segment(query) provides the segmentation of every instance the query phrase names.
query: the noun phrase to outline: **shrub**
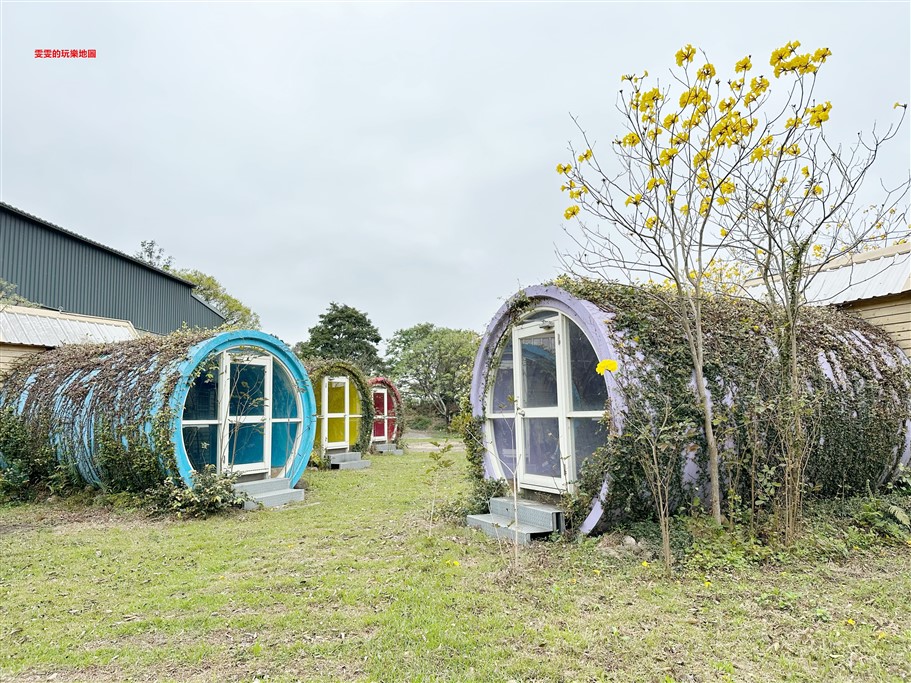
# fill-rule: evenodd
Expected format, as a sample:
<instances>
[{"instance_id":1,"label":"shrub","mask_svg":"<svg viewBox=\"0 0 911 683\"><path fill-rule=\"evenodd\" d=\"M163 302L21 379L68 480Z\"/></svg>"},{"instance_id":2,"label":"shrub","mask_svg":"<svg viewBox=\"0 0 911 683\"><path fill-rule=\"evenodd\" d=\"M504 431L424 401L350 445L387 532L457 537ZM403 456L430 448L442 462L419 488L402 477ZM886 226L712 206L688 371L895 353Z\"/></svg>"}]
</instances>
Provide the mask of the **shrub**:
<instances>
[{"instance_id":1,"label":"shrub","mask_svg":"<svg viewBox=\"0 0 911 683\"><path fill-rule=\"evenodd\" d=\"M194 473L194 487L189 489L181 478L168 477L157 487L150 489L148 493L153 509L162 513L174 514L178 517L204 518L240 506L249 498L246 494L235 491L234 486L237 480L237 474L219 474L213 465L207 465L204 470Z\"/></svg>"}]
</instances>

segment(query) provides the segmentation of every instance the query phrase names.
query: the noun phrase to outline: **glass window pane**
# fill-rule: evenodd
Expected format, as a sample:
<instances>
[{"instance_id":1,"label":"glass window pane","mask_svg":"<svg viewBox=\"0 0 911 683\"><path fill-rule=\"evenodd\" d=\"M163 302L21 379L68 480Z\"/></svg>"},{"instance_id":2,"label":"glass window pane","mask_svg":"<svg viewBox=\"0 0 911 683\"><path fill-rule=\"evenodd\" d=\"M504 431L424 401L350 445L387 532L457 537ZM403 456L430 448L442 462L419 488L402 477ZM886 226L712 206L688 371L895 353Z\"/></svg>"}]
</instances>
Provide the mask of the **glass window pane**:
<instances>
[{"instance_id":1,"label":"glass window pane","mask_svg":"<svg viewBox=\"0 0 911 683\"><path fill-rule=\"evenodd\" d=\"M352 446L356 444L360 435L360 431L361 417L356 418L349 418L349 441Z\"/></svg>"},{"instance_id":2,"label":"glass window pane","mask_svg":"<svg viewBox=\"0 0 911 683\"><path fill-rule=\"evenodd\" d=\"M184 426L182 431L185 449L192 467L198 471L204 469L205 465L217 466L218 454L218 424L200 425Z\"/></svg>"},{"instance_id":3,"label":"glass window pane","mask_svg":"<svg viewBox=\"0 0 911 683\"><path fill-rule=\"evenodd\" d=\"M554 311L550 310L540 310L522 319L522 323L539 320L555 318L557 317L558 313Z\"/></svg>"},{"instance_id":4,"label":"glass window pane","mask_svg":"<svg viewBox=\"0 0 911 683\"><path fill-rule=\"evenodd\" d=\"M276 360L273 363L273 395L272 414L273 418L295 418L299 417L296 397L298 392L290 376L281 363Z\"/></svg>"},{"instance_id":5,"label":"glass window pane","mask_svg":"<svg viewBox=\"0 0 911 683\"><path fill-rule=\"evenodd\" d=\"M345 439L345 418L328 418L328 424L327 435L329 443L344 443Z\"/></svg>"},{"instance_id":6,"label":"glass window pane","mask_svg":"<svg viewBox=\"0 0 911 683\"><path fill-rule=\"evenodd\" d=\"M522 407L555 407L557 403L556 353L555 334L551 332L521 339L522 366L524 389Z\"/></svg>"},{"instance_id":7,"label":"glass window pane","mask_svg":"<svg viewBox=\"0 0 911 683\"><path fill-rule=\"evenodd\" d=\"M562 477L562 466L559 441L559 429L558 418L524 418L525 440L525 470L528 474L551 477Z\"/></svg>"},{"instance_id":8,"label":"glass window pane","mask_svg":"<svg viewBox=\"0 0 911 683\"><path fill-rule=\"evenodd\" d=\"M573 410L604 410L608 396L604 378L595 371L599 360L592 346L583 332L575 323L569 321L570 356L571 368Z\"/></svg>"},{"instance_id":9,"label":"glass window pane","mask_svg":"<svg viewBox=\"0 0 911 683\"><path fill-rule=\"evenodd\" d=\"M497 365L492 400L492 405L488 407L488 412L497 413L510 413L514 411L514 394L514 376L513 351L511 341L508 337L506 346Z\"/></svg>"},{"instance_id":10,"label":"glass window pane","mask_svg":"<svg viewBox=\"0 0 911 683\"><path fill-rule=\"evenodd\" d=\"M185 403L183 416L183 420L217 420L218 364L206 363L202 368L200 374L190 387Z\"/></svg>"},{"instance_id":11,"label":"glass window pane","mask_svg":"<svg viewBox=\"0 0 911 683\"><path fill-rule=\"evenodd\" d=\"M492 420L494 441L497 455L502 465L505 476L510 479L514 476L516 463L515 426L515 420L511 418Z\"/></svg>"},{"instance_id":12,"label":"glass window pane","mask_svg":"<svg viewBox=\"0 0 911 683\"><path fill-rule=\"evenodd\" d=\"M264 414L265 391L265 366L243 363L232 363L230 371L231 390L230 399L230 416L260 416Z\"/></svg>"},{"instance_id":13,"label":"glass window pane","mask_svg":"<svg viewBox=\"0 0 911 683\"><path fill-rule=\"evenodd\" d=\"M228 457L229 463L235 465L245 465L263 463L265 459L264 436L264 426L260 424L231 424L230 429L230 435Z\"/></svg>"},{"instance_id":14,"label":"glass window pane","mask_svg":"<svg viewBox=\"0 0 911 683\"><path fill-rule=\"evenodd\" d=\"M571 418L576 466L575 476L577 480L583 464L594 453L596 449L606 444L608 437L608 427L600 422L600 418Z\"/></svg>"},{"instance_id":15,"label":"glass window pane","mask_svg":"<svg viewBox=\"0 0 911 683\"><path fill-rule=\"evenodd\" d=\"M345 413L345 390L346 382L343 380L336 380L330 379L328 382L328 407L327 412L330 414L341 414Z\"/></svg>"},{"instance_id":16,"label":"glass window pane","mask_svg":"<svg viewBox=\"0 0 911 683\"><path fill-rule=\"evenodd\" d=\"M361 414L361 399L360 394L353 382L350 385L349 393L348 414Z\"/></svg>"},{"instance_id":17,"label":"glass window pane","mask_svg":"<svg viewBox=\"0 0 911 683\"><path fill-rule=\"evenodd\" d=\"M279 422L272 425L271 458L271 467L284 467L294 448L300 426L300 422L293 422L283 423Z\"/></svg>"}]
</instances>

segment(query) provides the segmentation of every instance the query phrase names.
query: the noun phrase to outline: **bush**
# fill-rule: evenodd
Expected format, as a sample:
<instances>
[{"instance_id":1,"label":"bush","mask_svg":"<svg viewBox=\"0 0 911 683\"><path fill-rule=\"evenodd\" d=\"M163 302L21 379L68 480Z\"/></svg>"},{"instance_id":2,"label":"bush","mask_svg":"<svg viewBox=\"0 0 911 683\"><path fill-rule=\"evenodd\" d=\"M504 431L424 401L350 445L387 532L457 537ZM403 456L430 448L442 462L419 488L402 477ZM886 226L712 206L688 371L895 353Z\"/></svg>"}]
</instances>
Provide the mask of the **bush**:
<instances>
[{"instance_id":1,"label":"bush","mask_svg":"<svg viewBox=\"0 0 911 683\"><path fill-rule=\"evenodd\" d=\"M19 415L10 407L5 407L0 412L0 498L12 500L21 500L30 498L41 485L45 485L52 477L62 480L59 474L55 454L48 436L49 431L40 424L34 424Z\"/></svg>"},{"instance_id":2,"label":"bush","mask_svg":"<svg viewBox=\"0 0 911 683\"><path fill-rule=\"evenodd\" d=\"M218 474L214 466L208 464L204 470L194 473L194 487L190 488L179 478L169 477L158 486L148 491L148 495L153 508L160 513L174 514L179 517L205 518L242 505L249 498L246 493L238 493L234 488L237 478L237 474Z\"/></svg>"}]
</instances>

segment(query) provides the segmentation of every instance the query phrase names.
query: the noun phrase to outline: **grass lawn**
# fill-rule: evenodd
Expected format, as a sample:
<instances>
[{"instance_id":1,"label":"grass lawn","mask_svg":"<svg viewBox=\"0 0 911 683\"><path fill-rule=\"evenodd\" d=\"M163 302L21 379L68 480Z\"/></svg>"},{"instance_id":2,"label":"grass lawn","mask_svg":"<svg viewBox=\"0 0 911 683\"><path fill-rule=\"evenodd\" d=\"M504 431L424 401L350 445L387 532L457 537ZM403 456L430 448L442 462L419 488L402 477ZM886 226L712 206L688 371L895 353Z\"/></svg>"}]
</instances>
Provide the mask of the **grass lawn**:
<instances>
[{"instance_id":1,"label":"grass lawn","mask_svg":"<svg viewBox=\"0 0 911 683\"><path fill-rule=\"evenodd\" d=\"M511 566L510 550L468 528L443 524L428 537L429 486L425 483L426 452L374 457L369 471L307 472L308 499L285 509L232 515L204 521L149 520L139 513L49 504L0 508L0 681L242 680L509 681L911 681L911 548L897 548L859 554L846 563L663 578L658 568L609 558L592 539L577 543L541 543L521 551L518 569ZM464 454L456 453L457 467L444 473L445 498L455 496L463 486Z\"/></svg>"}]
</instances>

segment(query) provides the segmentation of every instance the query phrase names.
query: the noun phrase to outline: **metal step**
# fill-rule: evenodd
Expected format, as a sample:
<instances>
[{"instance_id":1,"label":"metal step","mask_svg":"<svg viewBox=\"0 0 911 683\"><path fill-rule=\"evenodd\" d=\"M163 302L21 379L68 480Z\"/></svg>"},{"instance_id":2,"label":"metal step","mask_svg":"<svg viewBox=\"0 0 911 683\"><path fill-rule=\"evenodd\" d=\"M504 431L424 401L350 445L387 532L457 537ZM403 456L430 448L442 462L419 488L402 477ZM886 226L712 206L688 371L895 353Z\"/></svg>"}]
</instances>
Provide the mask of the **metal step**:
<instances>
[{"instance_id":1,"label":"metal step","mask_svg":"<svg viewBox=\"0 0 911 683\"><path fill-rule=\"evenodd\" d=\"M358 460L354 461L343 462L337 465L332 465L332 469L347 470L365 469L371 467L371 462L368 460Z\"/></svg>"},{"instance_id":2,"label":"metal step","mask_svg":"<svg viewBox=\"0 0 911 683\"><path fill-rule=\"evenodd\" d=\"M263 494L290 489L290 484L289 479L280 477L276 478L250 481L246 482L239 482L234 485L235 491L244 492L253 497L259 494Z\"/></svg>"},{"instance_id":3,"label":"metal step","mask_svg":"<svg viewBox=\"0 0 911 683\"><path fill-rule=\"evenodd\" d=\"M517 518L520 524L526 524L547 529L551 532L565 533L564 513L560 508L554 505L518 498L518 515L515 514L516 502L513 498L505 496L490 498L490 513L513 521Z\"/></svg>"},{"instance_id":4,"label":"metal step","mask_svg":"<svg viewBox=\"0 0 911 683\"><path fill-rule=\"evenodd\" d=\"M330 464L333 467L342 463L357 461L361 460L361 452L341 452L339 453L333 453L327 454L329 458Z\"/></svg>"},{"instance_id":5,"label":"metal step","mask_svg":"<svg viewBox=\"0 0 911 683\"><path fill-rule=\"evenodd\" d=\"M306 492L300 489L293 489L285 488L284 490L258 494L251 500L245 501L244 506L244 510L254 510L259 508L259 504L266 508L278 507L288 503L302 501Z\"/></svg>"},{"instance_id":6,"label":"metal step","mask_svg":"<svg viewBox=\"0 0 911 683\"><path fill-rule=\"evenodd\" d=\"M467 520L468 527L481 529L484 533L493 538L513 541L517 540L519 544L526 545L536 538L547 538L553 533L551 529L523 523L514 524L512 520L506 517L492 514L482 514L478 515L468 515Z\"/></svg>"}]
</instances>

